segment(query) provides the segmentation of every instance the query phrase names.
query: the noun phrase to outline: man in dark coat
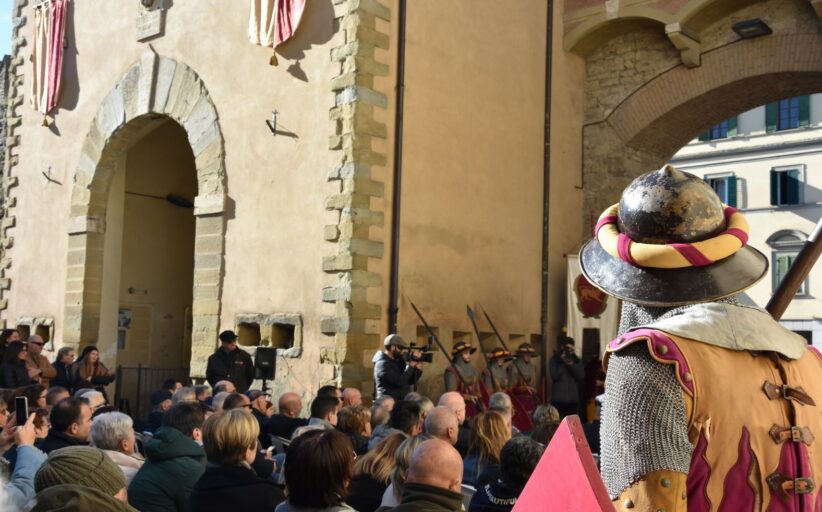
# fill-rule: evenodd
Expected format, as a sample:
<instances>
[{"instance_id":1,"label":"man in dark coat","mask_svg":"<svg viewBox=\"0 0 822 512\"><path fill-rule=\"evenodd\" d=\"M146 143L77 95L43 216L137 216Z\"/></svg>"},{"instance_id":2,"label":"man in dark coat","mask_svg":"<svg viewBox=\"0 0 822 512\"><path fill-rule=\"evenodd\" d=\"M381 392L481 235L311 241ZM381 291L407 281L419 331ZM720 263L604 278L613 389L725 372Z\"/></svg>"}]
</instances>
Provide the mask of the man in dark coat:
<instances>
[{"instance_id":1,"label":"man in dark coat","mask_svg":"<svg viewBox=\"0 0 822 512\"><path fill-rule=\"evenodd\" d=\"M60 386L70 391L73 387L71 376L71 366L74 362L76 354L74 348L68 346L64 346L58 350L55 362L51 365L55 368L56 375L51 381L51 386Z\"/></svg>"},{"instance_id":2,"label":"man in dark coat","mask_svg":"<svg viewBox=\"0 0 822 512\"><path fill-rule=\"evenodd\" d=\"M221 344L217 351L208 358L206 373L206 380L214 387L220 380L227 380L233 383L236 388L237 392L244 393L250 388L255 376L255 368L250 355L237 347L237 336L232 330L222 332L219 336Z\"/></svg>"},{"instance_id":3,"label":"man in dark coat","mask_svg":"<svg viewBox=\"0 0 822 512\"><path fill-rule=\"evenodd\" d=\"M40 446L40 450L47 454L58 449L71 446L88 445L92 422L92 411L89 405L80 399L71 397L61 401L52 408L49 419L51 427L47 436Z\"/></svg>"},{"instance_id":4,"label":"man in dark coat","mask_svg":"<svg viewBox=\"0 0 822 512\"><path fill-rule=\"evenodd\" d=\"M384 351L377 352L373 358L377 398L387 394L398 401L411 391L411 387L419 380L422 374L421 366L423 363L419 361L404 362L401 351L408 348L401 337L395 334L391 334L384 339Z\"/></svg>"}]
</instances>

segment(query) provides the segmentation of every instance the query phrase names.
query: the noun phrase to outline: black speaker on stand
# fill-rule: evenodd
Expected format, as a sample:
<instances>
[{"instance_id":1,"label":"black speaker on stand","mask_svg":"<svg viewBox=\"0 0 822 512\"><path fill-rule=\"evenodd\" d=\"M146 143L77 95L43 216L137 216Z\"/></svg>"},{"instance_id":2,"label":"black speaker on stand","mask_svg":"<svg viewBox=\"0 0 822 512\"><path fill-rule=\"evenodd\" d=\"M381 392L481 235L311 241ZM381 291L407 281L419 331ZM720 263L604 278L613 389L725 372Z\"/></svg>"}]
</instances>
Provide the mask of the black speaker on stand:
<instances>
[{"instance_id":1,"label":"black speaker on stand","mask_svg":"<svg viewBox=\"0 0 822 512\"><path fill-rule=\"evenodd\" d=\"M274 380L276 373L276 348L268 347L259 347L256 352L255 359L256 378L263 380L262 392L267 393L267 380Z\"/></svg>"}]
</instances>

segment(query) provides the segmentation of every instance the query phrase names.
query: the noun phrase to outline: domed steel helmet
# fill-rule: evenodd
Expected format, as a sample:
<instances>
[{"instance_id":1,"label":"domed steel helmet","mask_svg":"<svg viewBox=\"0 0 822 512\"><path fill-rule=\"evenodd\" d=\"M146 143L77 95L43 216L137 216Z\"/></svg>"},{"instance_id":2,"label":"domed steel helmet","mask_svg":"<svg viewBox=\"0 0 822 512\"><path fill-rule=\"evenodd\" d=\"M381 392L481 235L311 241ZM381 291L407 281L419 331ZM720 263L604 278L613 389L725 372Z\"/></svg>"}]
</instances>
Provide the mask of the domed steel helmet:
<instances>
[{"instance_id":1,"label":"domed steel helmet","mask_svg":"<svg viewBox=\"0 0 822 512\"><path fill-rule=\"evenodd\" d=\"M581 252L580 264L584 275L590 282L610 295L634 303L653 306L672 306L712 301L735 294L753 285L767 273L768 260L762 253L747 245L748 225L744 218L736 209L722 205L717 195L703 179L667 165L661 169L641 175L624 190L620 201L601 216L595 231L596 237L585 244Z\"/></svg>"}]
</instances>

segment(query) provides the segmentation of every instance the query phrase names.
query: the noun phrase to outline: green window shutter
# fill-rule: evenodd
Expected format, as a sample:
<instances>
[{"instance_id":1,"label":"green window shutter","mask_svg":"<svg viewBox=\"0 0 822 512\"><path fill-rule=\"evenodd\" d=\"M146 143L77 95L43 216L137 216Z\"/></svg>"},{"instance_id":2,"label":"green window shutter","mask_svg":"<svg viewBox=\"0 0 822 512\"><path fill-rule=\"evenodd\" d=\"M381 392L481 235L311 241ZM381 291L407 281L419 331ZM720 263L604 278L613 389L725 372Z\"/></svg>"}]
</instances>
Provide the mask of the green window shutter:
<instances>
[{"instance_id":1,"label":"green window shutter","mask_svg":"<svg viewBox=\"0 0 822 512\"><path fill-rule=\"evenodd\" d=\"M728 122L727 137L733 137L737 136L738 132L738 120L736 116L731 118L726 121Z\"/></svg>"},{"instance_id":2,"label":"green window shutter","mask_svg":"<svg viewBox=\"0 0 822 512\"><path fill-rule=\"evenodd\" d=\"M773 168L770 172L770 204L776 207L779 203L778 198L779 198L778 181L779 177L777 172Z\"/></svg>"},{"instance_id":3,"label":"green window shutter","mask_svg":"<svg viewBox=\"0 0 822 512\"><path fill-rule=\"evenodd\" d=\"M787 204L799 204L799 186L800 188L799 171L797 170L791 170L786 172L787 176Z\"/></svg>"},{"instance_id":4,"label":"green window shutter","mask_svg":"<svg viewBox=\"0 0 822 512\"><path fill-rule=\"evenodd\" d=\"M737 179L734 175L727 178L727 205L733 207L737 207Z\"/></svg>"},{"instance_id":5,"label":"green window shutter","mask_svg":"<svg viewBox=\"0 0 822 512\"><path fill-rule=\"evenodd\" d=\"M810 125L810 96L807 95L798 97L799 107L799 127L806 127Z\"/></svg>"},{"instance_id":6,"label":"green window shutter","mask_svg":"<svg viewBox=\"0 0 822 512\"><path fill-rule=\"evenodd\" d=\"M777 131L778 113L778 103L770 103L766 105L766 132L771 133Z\"/></svg>"},{"instance_id":7,"label":"green window shutter","mask_svg":"<svg viewBox=\"0 0 822 512\"><path fill-rule=\"evenodd\" d=\"M789 255L778 255L776 259L776 286L778 286L782 281L791 265L791 261Z\"/></svg>"},{"instance_id":8,"label":"green window shutter","mask_svg":"<svg viewBox=\"0 0 822 512\"><path fill-rule=\"evenodd\" d=\"M709 141L710 139L710 131L708 131L703 133L698 136L698 140L702 142Z\"/></svg>"}]
</instances>

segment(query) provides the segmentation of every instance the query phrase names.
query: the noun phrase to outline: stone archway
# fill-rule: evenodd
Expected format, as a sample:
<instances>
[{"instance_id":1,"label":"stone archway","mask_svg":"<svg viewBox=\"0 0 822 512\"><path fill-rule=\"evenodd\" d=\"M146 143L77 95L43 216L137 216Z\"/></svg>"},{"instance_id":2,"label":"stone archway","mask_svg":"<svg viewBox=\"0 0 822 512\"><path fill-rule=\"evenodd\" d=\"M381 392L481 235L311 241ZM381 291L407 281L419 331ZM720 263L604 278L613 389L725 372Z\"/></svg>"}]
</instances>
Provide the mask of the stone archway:
<instances>
[{"instance_id":1,"label":"stone archway","mask_svg":"<svg viewBox=\"0 0 822 512\"><path fill-rule=\"evenodd\" d=\"M97 341L101 307L104 239L107 198L117 158L127 149L128 142L155 123L158 117L170 118L184 128L195 158L198 192L195 202L195 237L191 376L204 376L207 356L214 350L219 327L225 226L224 212L226 199L225 184L224 144L216 109L202 81L193 70L183 63L160 56L148 49L108 94L91 124L80 155L71 198L63 339L69 345L91 344Z\"/></svg>"},{"instance_id":2,"label":"stone archway","mask_svg":"<svg viewBox=\"0 0 822 512\"><path fill-rule=\"evenodd\" d=\"M769 0L744 7L735 12L713 12L714 18L710 23L703 20L704 29L700 32L701 46L697 66L686 64L660 23L646 23L632 31L614 35L586 56L587 65L585 122L583 128L584 236L590 236L591 223L605 207L617 201L619 192L638 174L661 166L686 143L713 125L746 110L783 98L822 91L822 36L818 29L818 19L810 5L790 0ZM738 39L729 28L736 19L761 17L780 24L771 35L754 39ZM694 0L669 21L700 17L699 8L712 4Z\"/></svg>"}]
</instances>

